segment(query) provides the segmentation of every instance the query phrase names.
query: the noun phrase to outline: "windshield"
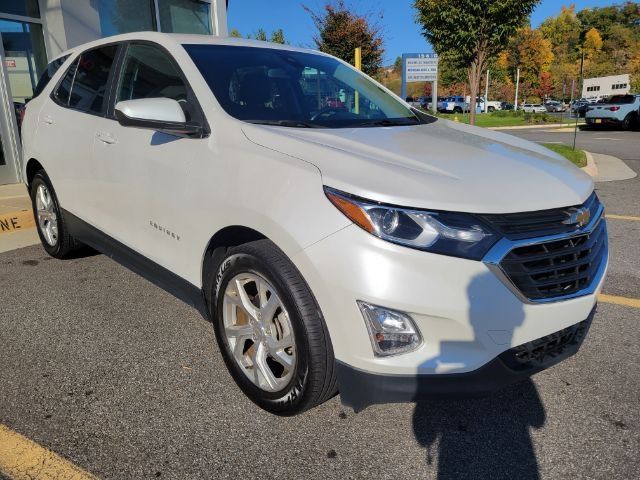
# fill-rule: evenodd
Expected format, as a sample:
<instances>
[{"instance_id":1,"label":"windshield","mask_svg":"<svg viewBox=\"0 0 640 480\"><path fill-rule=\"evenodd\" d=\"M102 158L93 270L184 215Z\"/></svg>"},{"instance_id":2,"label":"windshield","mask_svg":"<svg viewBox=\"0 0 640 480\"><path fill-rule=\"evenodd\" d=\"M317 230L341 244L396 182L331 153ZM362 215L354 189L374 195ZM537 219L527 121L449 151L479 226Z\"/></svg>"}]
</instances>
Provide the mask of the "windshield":
<instances>
[{"instance_id":1,"label":"windshield","mask_svg":"<svg viewBox=\"0 0 640 480\"><path fill-rule=\"evenodd\" d=\"M615 95L611 97L607 100L608 105L609 104L632 104L634 101L635 97L632 95Z\"/></svg>"},{"instance_id":2,"label":"windshield","mask_svg":"<svg viewBox=\"0 0 640 480\"><path fill-rule=\"evenodd\" d=\"M380 126L413 125L425 122L409 108L379 87L364 75L334 59L323 55L268 48L220 45L184 45L187 51L204 77L218 101L227 113L238 119L249 122L292 127L331 128Z\"/></svg>"}]
</instances>

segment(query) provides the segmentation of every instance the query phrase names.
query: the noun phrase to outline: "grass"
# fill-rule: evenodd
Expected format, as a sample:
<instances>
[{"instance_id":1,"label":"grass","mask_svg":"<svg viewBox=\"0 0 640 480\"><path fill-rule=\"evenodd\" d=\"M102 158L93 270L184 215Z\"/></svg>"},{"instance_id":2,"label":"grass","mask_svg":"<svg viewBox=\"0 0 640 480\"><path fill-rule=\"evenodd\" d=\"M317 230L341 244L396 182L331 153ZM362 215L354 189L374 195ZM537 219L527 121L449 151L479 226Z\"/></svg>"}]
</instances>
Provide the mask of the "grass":
<instances>
[{"instance_id":1,"label":"grass","mask_svg":"<svg viewBox=\"0 0 640 480\"><path fill-rule=\"evenodd\" d=\"M520 111L516 112L510 111L497 111L492 113L486 113L476 114L476 126L485 127L523 126L527 125L560 123L560 118L543 113L541 114L531 114ZM438 113L438 116L452 121L456 116L461 123L469 123L469 114L454 114Z\"/></svg>"},{"instance_id":2,"label":"grass","mask_svg":"<svg viewBox=\"0 0 640 480\"><path fill-rule=\"evenodd\" d=\"M570 147L566 145L562 144L543 143L542 145L547 148L563 156L573 163L577 166L581 168L587 165L586 156L585 152L581 150L574 150Z\"/></svg>"}]
</instances>

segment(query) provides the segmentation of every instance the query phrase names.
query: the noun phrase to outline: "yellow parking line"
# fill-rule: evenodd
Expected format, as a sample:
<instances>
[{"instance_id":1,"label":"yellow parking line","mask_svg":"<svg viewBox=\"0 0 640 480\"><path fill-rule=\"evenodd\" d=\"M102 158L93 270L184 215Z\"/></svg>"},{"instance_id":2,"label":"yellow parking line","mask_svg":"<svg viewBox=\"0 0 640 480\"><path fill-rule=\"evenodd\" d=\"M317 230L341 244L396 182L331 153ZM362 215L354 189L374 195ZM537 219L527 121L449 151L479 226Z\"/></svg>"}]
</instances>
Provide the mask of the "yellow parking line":
<instances>
[{"instance_id":1,"label":"yellow parking line","mask_svg":"<svg viewBox=\"0 0 640 480\"><path fill-rule=\"evenodd\" d=\"M599 294L597 299L601 302L625 306L635 308L640 308L640 299L630 298L624 297L605 294Z\"/></svg>"},{"instance_id":2,"label":"yellow parking line","mask_svg":"<svg viewBox=\"0 0 640 480\"><path fill-rule=\"evenodd\" d=\"M60 479L83 480L88 479L97 480L97 478L49 450L41 446L3 425L0 425L0 472L13 480L32 479L48 479L55 480Z\"/></svg>"},{"instance_id":3,"label":"yellow parking line","mask_svg":"<svg viewBox=\"0 0 640 480\"><path fill-rule=\"evenodd\" d=\"M606 214L606 218L635 221L640 221L640 217L623 215Z\"/></svg>"}]
</instances>

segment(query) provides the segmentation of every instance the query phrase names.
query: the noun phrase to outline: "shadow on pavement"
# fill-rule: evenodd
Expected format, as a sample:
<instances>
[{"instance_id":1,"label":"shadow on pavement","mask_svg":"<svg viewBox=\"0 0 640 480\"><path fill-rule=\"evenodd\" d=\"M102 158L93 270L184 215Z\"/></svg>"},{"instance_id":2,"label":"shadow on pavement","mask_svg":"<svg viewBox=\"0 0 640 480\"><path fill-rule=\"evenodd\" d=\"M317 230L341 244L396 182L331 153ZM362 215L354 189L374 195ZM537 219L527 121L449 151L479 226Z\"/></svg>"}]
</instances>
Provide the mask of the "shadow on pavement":
<instances>
[{"instance_id":1,"label":"shadow on pavement","mask_svg":"<svg viewBox=\"0 0 640 480\"><path fill-rule=\"evenodd\" d=\"M545 421L545 411L532 380L528 380L484 399L423 401L417 404L413 417L413 429L417 440L426 450L427 469L437 468L438 480L459 479L539 479L538 465L529 432L530 427L541 428Z\"/></svg>"},{"instance_id":2,"label":"shadow on pavement","mask_svg":"<svg viewBox=\"0 0 640 480\"><path fill-rule=\"evenodd\" d=\"M438 480L459 479L539 479L537 462L529 432L530 427L538 428L544 425L546 416L543 404L531 379L522 382L508 387L487 397L458 400L422 400L417 403L413 416L413 428L416 439L426 450L427 469L436 468ZM491 334L505 347L512 346L513 332L524 323L525 315L521 302L503 302L500 307L501 319L495 319L495 298L491 290L491 278L489 273L476 276L466 289L469 300L469 321L473 330L473 339L466 341L446 341L441 343L438 360L445 362L463 358L463 354L495 347Z\"/></svg>"}]
</instances>

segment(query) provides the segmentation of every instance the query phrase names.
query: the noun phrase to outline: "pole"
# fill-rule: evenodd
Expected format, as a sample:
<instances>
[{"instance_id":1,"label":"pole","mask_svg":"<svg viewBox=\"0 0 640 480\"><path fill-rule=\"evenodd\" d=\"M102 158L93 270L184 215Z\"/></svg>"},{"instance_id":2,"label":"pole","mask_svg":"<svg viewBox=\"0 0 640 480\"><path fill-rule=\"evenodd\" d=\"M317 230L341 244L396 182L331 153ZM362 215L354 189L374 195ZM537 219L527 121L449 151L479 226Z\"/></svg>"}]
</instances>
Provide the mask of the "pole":
<instances>
[{"instance_id":1,"label":"pole","mask_svg":"<svg viewBox=\"0 0 640 480\"><path fill-rule=\"evenodd\" d=\"M488 106L489 86L489 69L487 69L486 78L485 92L484 103L484 110L486 114L488 111Z\"/></svg>"},{"instance_id":2,"label":"pole","mask_svg":"<svg viewBox=\"0 0 640 480\"><path fill-rule=\"evenodd\" d=\"M359 70L363 69L362 68L362 60L361 55L362 51L361 47L357 47L355 50L355 68ZM355 114L359 116L359 93L356 89L355 94Z\"/></svg>"},{"instance_id":3,"label":"pole","mask_svg":"<svg viewBox=\"0 0 640 480\"><path fill-rule=\"evenodd\" d=\"M520 74L520 70L518 67L517 70L516 87L515 92L514 111L517 111L518 107L518 96L519 84Z\"/></svg>"},{"instance_id":4,"label":"pole","mask_svg":"<svg viewBox=\"0 0 640 480\"><path fill-rule=\"evenodd\" d=\"M401 91L400 95L403 101L405 101L407 96L407 92L406 71L406 62L407 58L405 54L403 54L402 57L402 63L401 84Z\"/></svg>"},{"instance_id":5,"label":"pole","mask_svg":"<svg viewBox=\"0 0 640 480\"><path fill-rule=\"evenodd\" d=\"M580 68L579 87L578 85L580 91L582 87L583 78L584 56L584 42L582 45L582 52ZM578 110L576 110L575 124L574 129L573 148L574 152L576 147L576 142L577 130L579 114Z\"/></svg>"}]
</instances>

